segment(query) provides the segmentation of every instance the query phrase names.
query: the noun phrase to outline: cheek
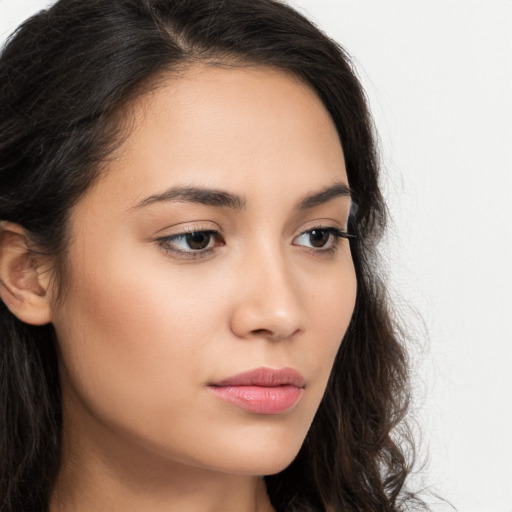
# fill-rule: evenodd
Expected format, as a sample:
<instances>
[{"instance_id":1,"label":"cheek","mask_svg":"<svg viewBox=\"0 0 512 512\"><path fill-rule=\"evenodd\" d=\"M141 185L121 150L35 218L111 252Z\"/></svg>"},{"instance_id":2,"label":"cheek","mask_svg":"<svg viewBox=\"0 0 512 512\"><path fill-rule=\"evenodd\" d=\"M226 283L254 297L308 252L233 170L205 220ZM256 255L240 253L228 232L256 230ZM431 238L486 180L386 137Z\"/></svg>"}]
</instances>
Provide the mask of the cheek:
<instances>
[{"instance_id":1,"label":"cheek","mask_svg":"<svg viewBox=\"0 0 512 512\"><path fill-rule=\"evenodd\" d=\"M60 346L64 371L69 389L98 417L105 417L109 422L130 426L139 431L148 428L147 419L141 425L142 418L154 417L157 421L190 403L191 381L198 383L204 376L201 366L201 356L209 331L215 328L219 310L208 309L199 317L193 299L197 294L180 292L180 283L167 280L165 274L150 265L141 266L135 257L120 264L118 258L110 258L105 253L101 259L95 259L93 255L87 258L87 265L75 265L64 307L57 314L54 321Z\"/></svg>"},{"instance_id":2,"label":"cheek","mask_svg":"<svg viewBox=\"0 0 512 512\"><path fill-rule=\"evenodd\" d=\"M343 260L315 278L311 277L306 281L308 289L305 294L308 301L307 309L312 318L310 325L320 339L333 340L337 339L339 344L350 322L355 304L357 288L357 281L353 264L350 253L344 255Z\"/></svg>"},{"instance_id":3,"label":"cheek","mask_svg":"<svg viewBox=\"0 0 512 512\"><path fill-rule=\"evenodd\" d=\"M352 260L349 254L341 263L329 272L323 273L316 279L306 279L304 286L304 295L307 299L307 305L305 309L308 313L310 321L308 327L309 332L295 349L302 354L303 360L315 370L315 386L314 393L317 407L324 392L337 354L352 317L356 299L357 287L357 281Z\"/></svg>"},{"instance_id":4,"label":"cheek","mask_svg":"<svg viewBox=\"0 0 512 512\"><path fill-rule=\"evenodd\" d=\"M195 351L201 350L201 344L196 345L197 340L203 340L206 328L198 321L193 304L177 291L176 283L166 282L165 276L154 277L150 267L144 269L122 265L109 265L104 262L100 270L79 272L80 276L61 316L62 321L56 323L65 361L76 364L76 370L85 375L89 372L96 374L104 371L108 364L108 378L112 381L118 376L120 382L126 382L128 375L133 382L158 385L158 376L164 371L167 379L182 368L184 363L193 364ZM209 317L205 323L212 323L213 319ZM146 370L152 374L148 380Z\"/></svg>"}]
</instances>

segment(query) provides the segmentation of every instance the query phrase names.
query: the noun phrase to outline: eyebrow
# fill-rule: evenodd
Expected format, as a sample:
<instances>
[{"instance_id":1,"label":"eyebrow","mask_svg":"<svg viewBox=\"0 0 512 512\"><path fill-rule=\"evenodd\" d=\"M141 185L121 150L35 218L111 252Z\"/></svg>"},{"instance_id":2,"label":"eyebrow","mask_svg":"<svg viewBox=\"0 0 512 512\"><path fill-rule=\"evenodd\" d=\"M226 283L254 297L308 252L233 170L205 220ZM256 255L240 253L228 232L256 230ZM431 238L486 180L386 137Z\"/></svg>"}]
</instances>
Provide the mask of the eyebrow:
<instances>
[{"instance_id":1,"label":"eyebrow","mask_svg":"<svg viewBox=\"0 0 512 512\"><path fill-rule=\"evenodd\" d=\"M179 201L196 203L218 207L225 207L233 209L243 209L246 205L245 199L238 195L221 190L190 186L175 186L170 188L162 193L152 195L146 198L137 204L135 208L141 208L158 202Z\"/></svg>"},{"instance_id":2,"label":"eyebrow","mask_svg":"<svg viewBox=\"0 0 512 512\"><path fill-rule=\"evenodd\" d=\"M236 194L222 190L193 186L174 186L163 192L152 195L139 202L135 207L137 209L145 207L156 203L174 201L179 201L203 204L208 206L221 207L225 207L237 210L244 209L247 203L245 198ZM305 210L325 203L337 197L351 197L351 192L349 187L343 182L337 182L332 185L326 187L317 192L309 194L299 200L295 207L296 210Z\"/></svg>"},{"instance_id":3,"label":"eyebrow","mask_svg":"<svg viewBox=\"0 0 512 512\"><path fill-rule=\"evenodd\" d=\"M328 186L317 192L308 195L298 202L296 209L299 210L305 210L325 203L337 197L351 197L352 195L350 188L343 182L337 182L332 185Z\"/></svg>"}]
</instances>

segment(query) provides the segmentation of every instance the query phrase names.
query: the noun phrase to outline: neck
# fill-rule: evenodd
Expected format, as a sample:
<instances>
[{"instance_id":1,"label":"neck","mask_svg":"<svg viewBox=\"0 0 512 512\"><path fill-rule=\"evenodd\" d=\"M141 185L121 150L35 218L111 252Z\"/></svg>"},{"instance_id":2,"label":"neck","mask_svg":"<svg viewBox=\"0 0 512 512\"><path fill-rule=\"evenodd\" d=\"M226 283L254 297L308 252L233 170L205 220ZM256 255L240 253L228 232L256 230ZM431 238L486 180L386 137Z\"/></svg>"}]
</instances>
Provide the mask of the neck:
<instances>
[{"instance_id":1,"label":"neck","mask_svg":"<svg viewBox=\"0 0 512 512\"><path fill-rule=\"evenodd\" d=\"M51 499L51 512L89 512L95 510L123 510L123 512L137 512L148 510L156 512L272 512L264 481L260 477L234 475L168 463L167 468L150 468L145 464L116 466L91 456L89 460L71 461L64 458Z\"/></svg>"},{"instance_id":2,"label":"neck","mask_svg":"<svg viewBox=\"0 0 512 512\"><path fill-rule=\"evenodd\" d=\"M252 475L236 475L166 459L119 436L106 434L105 430L91 434L91 425L79 427L76 423L70 429L64 420L61 465L51 497L50 512L88 512L102 510L121 510L125 512L137 512L149 510L159 512L273 512L263 478ZM73 432L72 438L68 433Z\"/></svg>"}]
</instances>

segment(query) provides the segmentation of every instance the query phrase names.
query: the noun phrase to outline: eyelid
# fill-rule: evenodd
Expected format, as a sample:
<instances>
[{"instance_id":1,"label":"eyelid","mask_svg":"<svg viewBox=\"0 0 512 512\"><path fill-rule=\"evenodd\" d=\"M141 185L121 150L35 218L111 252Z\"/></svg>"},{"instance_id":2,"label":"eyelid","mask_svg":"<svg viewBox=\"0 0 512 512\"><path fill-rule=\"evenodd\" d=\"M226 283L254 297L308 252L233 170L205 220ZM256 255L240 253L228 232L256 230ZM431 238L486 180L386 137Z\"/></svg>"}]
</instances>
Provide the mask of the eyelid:
<instances>
[{"instance_id":1,"label":"eyelid","mask_svg":"<svg viewBox=\"0 0 512 512\"><path fill-rule=\"evenodd\" d=\"M316 228L310 228L303 231L293 239L293 243L294 242L301 237L308 235L315 231L322 231L329 234L329 236L334 237L331 243L332 247L327 247L323 246L319 247L309 247L315 251L319 252L326 251L330 249L335 247L338 243L340 239L344 239L355 238L354 236L338 228L332 227L318 227ZM293 245L309 248L306 245L295 243Z\"/></svg>"},{"instance_id":2,"label":"eyelid","mask_svg":"<svg viewBox=\"0 0 512 512\"><path fill-rule=\"evenodd\" d=\"M184 223L179 230L154 238L154 242L166 253L178 258L192 260L211 256L216 247L225 245L224 239L220 229L217 225L215 229L201 225L192 225ZM194 233L204 233L209 234L214 238L215 244L211 247L195 250L192 249L188 250L181 249L177 247L172 247L172 240Z\"/></svg>"},{"instance_id":3,"label":"eyelid","mask_svg":"<svg viewBox=\"0 0 512 512\"><path fill-rule=\"evenodd\" d=\"M300 228L293 237L294 239L304 233L309 232L316 229L319 230L330 230L337 233L344 238L357 238L348 232L349 228L347 226L348 221L344 223L334 219L324 218L326 219L319 219L305 223Z\"/></svg>"},{"instance_id":4,"label":"eyelid","mask_svg":"<svg viewBox=\"0 0 512 512\"><path fill-rule=\"evenodd\" d=\"M188 222L184 222L167 226L163 229L161 229L154 235L153 239L162 238L167 238L178 235L204 231L215 231L221 233L223 232L219 225L211 221L203 220L195 220Z\"/></svg>"}]
</instances>

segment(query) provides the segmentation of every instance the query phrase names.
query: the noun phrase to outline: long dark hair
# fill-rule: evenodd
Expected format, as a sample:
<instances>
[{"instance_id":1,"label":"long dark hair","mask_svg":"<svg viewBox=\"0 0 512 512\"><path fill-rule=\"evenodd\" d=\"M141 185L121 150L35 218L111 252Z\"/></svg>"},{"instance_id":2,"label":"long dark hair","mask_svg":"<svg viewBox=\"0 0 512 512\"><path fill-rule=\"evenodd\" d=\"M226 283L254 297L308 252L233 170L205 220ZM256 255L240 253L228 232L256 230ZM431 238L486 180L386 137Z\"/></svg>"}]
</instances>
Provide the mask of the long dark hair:
<instances>
[{"instance_id":1,"label":"long dark hair","mask_svg":"<svg viewBox=\"0 0 512 512\"><path fill-rule=\"evenodd\" d=\"M391 317L384 288L376 272L376 245L385 226L386 209L378 187L378 165L372 125L363 92L345 51L289 6L274 0L62 0L25 22L8 41L0 59L0 219L23 225L37 247L65 263L69 209L99 175L102 164L122 137L122 106L154 85L158 77L200 62L232 66L263 65L291 72L310 86L320 97L337 127L345 156L349 181L357 203L350 227L357 238L350 242L359 285L354 314L336 359L326 392L305 442L293 463L279 474L265 477L269 494L276 511L382 512L402 510L409 502L403 486L410 469L411 443L403 422L408 403L407 363L401 336ZM51 325L33 326L22 323L0 302L0 509L5 512L46 511L51 491L60 464L61 408L55 333Z\"/></svg>"}]
</instances>

